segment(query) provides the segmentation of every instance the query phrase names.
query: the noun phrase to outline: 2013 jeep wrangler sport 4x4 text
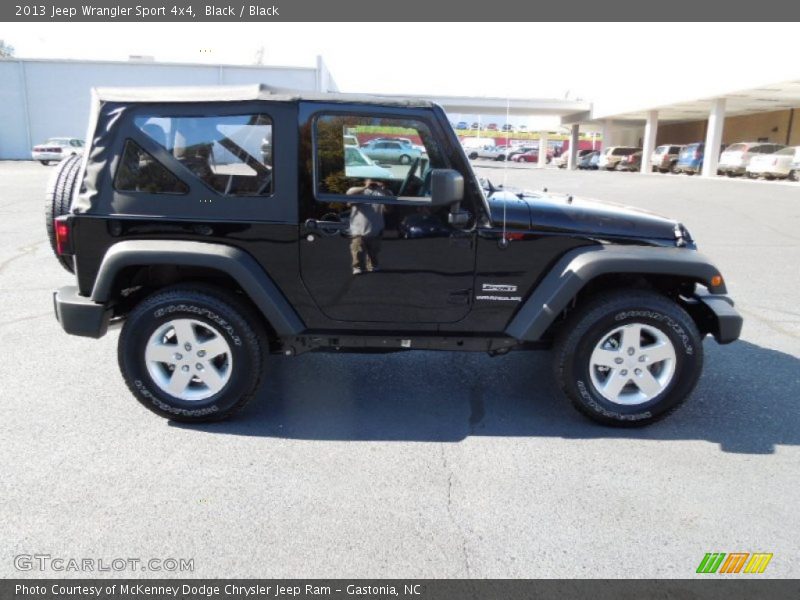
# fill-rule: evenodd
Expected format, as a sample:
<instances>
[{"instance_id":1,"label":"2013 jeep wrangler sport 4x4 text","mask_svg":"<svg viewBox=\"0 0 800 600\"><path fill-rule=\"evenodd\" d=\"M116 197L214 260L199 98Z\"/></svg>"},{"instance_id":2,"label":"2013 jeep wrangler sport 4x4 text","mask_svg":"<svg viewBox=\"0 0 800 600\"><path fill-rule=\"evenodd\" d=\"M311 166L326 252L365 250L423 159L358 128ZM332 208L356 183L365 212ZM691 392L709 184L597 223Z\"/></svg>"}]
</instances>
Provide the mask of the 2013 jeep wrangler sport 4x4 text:
<instances>
[{"instance_id":1,"label":"2013 jeep wrangler sport 4x4 text","mask_svg":"<svg viewBox=\"0 0 800 600\"><path fill-rule=\"evenodd\" d=\"M169 419L194 422L222 419L244 406L258 389L265 357L274 353L292 356L311 351L380 352L410 350L484 351L496 356L510 351L553 348L556 382L580 412L606 425L642 425L660 418L678 406L693 390L703 366L703 336L710 334L723 344L737 340L743 323L727 296L722 274L699 253L687 229L678 222L621 207L555 194L499 190L477 179L442 108L430 102L344 95L297 96L251 86L233 88L95 89L86 154L61 163L47 195L47 228L57 259L76 276L76 285L59 289L54 296L55 314L67 334L101 338L113 323L123 324L118 344L118 363L131 392L149 409Z\"/></svg>"}]
</instances>

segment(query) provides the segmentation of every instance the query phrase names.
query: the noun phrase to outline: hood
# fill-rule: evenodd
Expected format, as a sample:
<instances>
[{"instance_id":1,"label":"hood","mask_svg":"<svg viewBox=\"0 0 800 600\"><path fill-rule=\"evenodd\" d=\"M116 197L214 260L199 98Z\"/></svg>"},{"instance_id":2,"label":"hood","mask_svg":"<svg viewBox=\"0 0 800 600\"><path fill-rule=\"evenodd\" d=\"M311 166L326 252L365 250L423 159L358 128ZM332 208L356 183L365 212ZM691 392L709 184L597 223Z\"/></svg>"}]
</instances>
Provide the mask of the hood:
<instances>
[{"instance_id":1,"label":"hood","mask_svg":"<svg viewBox=\"0 0 800 600\"><path fill-rule=\"evenodd\" d=\"M619 205L582 198L534 192L513 193L506 190L493 193L488 200L494 226L502 225L505 212L505 221L508 227L556 233L584 235L588 237L598 238L667 240L674 243L681 238L686 242L692 242L688 232L679 222L641 210Z\"/></svg>"}]
</instances>

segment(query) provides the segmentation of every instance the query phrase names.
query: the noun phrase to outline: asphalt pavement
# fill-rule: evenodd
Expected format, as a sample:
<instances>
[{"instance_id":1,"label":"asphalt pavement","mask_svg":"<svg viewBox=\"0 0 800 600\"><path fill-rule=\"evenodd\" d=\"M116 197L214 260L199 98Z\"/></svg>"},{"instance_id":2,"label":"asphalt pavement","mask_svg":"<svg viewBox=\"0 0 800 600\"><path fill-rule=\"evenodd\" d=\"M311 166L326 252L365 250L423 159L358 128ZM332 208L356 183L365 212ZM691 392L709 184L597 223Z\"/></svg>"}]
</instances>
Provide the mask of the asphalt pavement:
<instances>
[{"instance_id":1,"label":"asphalt pavement","mask_svg":"<svg viewBox=\"0 0 800 600\"><path fill-rule=\"evenodd\" d=\"M573 172L489 163L476 169L497 183L583 195L640 207L681 219L721 270L745 319L742 341L722 347L707 339L705 371L688 404L663 422L644 429L622 430L601 427L580 417L556 392L550 375L550 353L514 353L494 359L482 354L417 352L373 356L317 354L272 359L260 396L236 418L226 423L190 427L168 423L142 408L127 391L116 366L117 331L98 341L66 336L52 316L52 290L73 280L52 258L43 223L43 189L53 169L32 163L0 163L0 408L0 549L0 577L62 577L97 575L201 577L691 577L706 552L773 552L766 576L800 577L800 307L800 184L598 172ZM25 568L14 556L38 554L67 559L192 559L194 571L86 573Z\"/></svg>"}]
</instances>

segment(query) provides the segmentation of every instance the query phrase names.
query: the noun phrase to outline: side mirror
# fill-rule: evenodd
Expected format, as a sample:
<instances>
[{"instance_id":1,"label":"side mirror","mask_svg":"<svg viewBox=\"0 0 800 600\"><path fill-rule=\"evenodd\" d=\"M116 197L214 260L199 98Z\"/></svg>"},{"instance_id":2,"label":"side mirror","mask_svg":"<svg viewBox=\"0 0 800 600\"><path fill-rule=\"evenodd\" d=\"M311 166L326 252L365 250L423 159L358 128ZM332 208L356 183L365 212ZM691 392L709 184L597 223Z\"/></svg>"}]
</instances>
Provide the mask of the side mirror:
<instances>
[{"instance_id":1,"label":"side mirror","mask_svg":"<svg viewBox=\"0 0 800 600\"><path fill-rule=\"evenodd\" d=\"M431 205L436 206L441 206L450 205L462 201L464 196L464 180L462 175L457 171L450 169L434 169L431 173Z\"/></svg>"}]
</instances>

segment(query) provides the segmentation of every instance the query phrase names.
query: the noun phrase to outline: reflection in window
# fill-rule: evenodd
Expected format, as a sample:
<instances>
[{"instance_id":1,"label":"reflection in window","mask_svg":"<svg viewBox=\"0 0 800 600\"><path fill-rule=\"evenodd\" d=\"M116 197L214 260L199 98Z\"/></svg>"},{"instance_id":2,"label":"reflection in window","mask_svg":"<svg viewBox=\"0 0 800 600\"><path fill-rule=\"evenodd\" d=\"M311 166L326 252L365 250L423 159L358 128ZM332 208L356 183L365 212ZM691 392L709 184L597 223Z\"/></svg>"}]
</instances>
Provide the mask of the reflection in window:
<instances>
[{"instance_id":1,"label":"reflection in window","mask_svg":"<svg viewBox=\"0 0 800 600\"><path fill-rule=\"evenodd\" d=\"M176 194L186 194L189 190L188 186L180 180L152 156L131 140L127 140L124 149L121 161L115 176L114 186L119 191Z\"/></svg>"},{"instance_id":2,"label":"reflection in window","mask_svg":"<svg viewBox=\"0 0 800 600\"><path fill-rule=\"evenodd\" d=\"M383 182L386 190L394 196L416 196L421 197L429 195L430 173L432 168L446 168L445 161L428 128L423 122L415 120L380 118L360 115L352 116L331 115L318 118L315 127L317 187L319 193L345 194L354 187L363 187L369 179Z\"/></svg>"},{"instance_id":3,"label":"reflection in window","mask_svg":"<svg viewBox=\"0 0 800 600\"><path fill-rule=\"evenodd\" d=\"M269 117L260 115L235 115L204 117L139 117L135 119L136 126L210 187L221 194L230 195L261 195L273 193L273 168L272 123Z\"/></svg>"}]
</instances>

